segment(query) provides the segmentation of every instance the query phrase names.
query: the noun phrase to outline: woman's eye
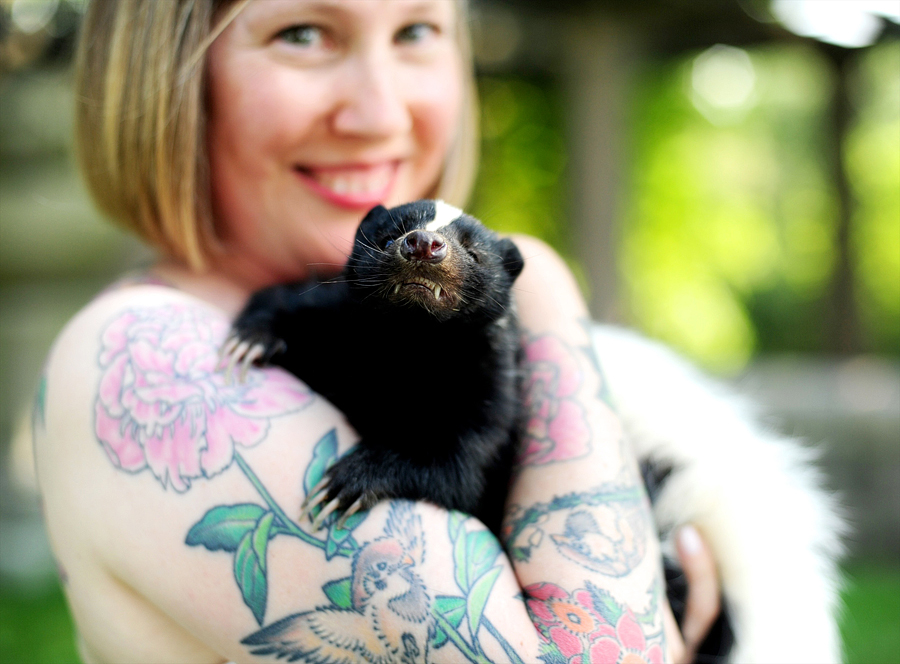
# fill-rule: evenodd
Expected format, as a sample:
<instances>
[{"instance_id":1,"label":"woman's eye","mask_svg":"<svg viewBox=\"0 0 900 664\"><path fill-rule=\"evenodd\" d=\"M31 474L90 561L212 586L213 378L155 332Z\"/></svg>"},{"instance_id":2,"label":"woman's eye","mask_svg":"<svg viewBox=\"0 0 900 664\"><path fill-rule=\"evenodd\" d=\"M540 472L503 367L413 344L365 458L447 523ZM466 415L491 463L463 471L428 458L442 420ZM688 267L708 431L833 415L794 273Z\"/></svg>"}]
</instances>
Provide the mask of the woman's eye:
<instances>
[{"instance_id":1,"label":"woman's eye","mask_svg":"<svg viewBox=\"0 0 900 664\"><path fill-rule=\"evenodd\" d=\"M320 45L324 40L323 30L317 26L304 24L302 25L295 25L281 31L277 34L277 38L287 43L307 47Z\"/></svg>"},{"instance_id":2,"label":"woman's eye","mask_svg":"<svg viewBox=\"0 0 900 664\"><path fill-rule=\"evenodd\" d=\"M414 23L400 29L396 34L395 41L402 44L417 43L421 42L430 37L437 34L439 30L437 26L427 23Z\"/></svg>"}]
</instances>

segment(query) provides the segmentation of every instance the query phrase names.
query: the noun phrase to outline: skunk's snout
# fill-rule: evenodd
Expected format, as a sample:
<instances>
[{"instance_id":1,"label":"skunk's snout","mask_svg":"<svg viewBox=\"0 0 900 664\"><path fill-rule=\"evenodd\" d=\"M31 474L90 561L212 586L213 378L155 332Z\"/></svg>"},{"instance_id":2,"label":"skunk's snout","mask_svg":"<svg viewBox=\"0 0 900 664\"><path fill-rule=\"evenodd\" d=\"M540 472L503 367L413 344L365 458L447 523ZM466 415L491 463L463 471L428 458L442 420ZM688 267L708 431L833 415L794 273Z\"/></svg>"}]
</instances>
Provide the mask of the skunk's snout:
<instances>
[{"instance_id":1,"label":"skunk's snout","mask_svg":"<svg viewBox=\"0 0 900 664\"><path fill-rule=\"evenodd\" d=\"M447 256L448 248L443 238L435 232L421 230L414 230L407 234L401 241L399 249L400 254L405 260L435 263L439 263Z\"/></svg>"}]
</instances>

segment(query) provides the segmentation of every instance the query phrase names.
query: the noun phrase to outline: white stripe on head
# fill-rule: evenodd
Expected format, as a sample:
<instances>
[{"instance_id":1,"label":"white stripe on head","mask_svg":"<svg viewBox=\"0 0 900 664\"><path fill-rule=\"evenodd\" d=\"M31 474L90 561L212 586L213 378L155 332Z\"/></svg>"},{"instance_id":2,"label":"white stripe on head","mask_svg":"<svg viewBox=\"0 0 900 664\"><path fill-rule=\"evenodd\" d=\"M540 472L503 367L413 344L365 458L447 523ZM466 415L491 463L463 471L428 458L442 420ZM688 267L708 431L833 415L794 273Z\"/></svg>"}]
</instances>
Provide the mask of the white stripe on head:
<instances>
[{"instance_id":1,"label":"white stripe on head","mask_svg":"<svg viewBox=\"0 0 900 664\"><path fill-rule=\"evenodd\" d=\"M433 232L451 223L462 215L463 211L440 200L435 200L435 218L425 226L425 230Z\"/></svg>"}]
</instances>

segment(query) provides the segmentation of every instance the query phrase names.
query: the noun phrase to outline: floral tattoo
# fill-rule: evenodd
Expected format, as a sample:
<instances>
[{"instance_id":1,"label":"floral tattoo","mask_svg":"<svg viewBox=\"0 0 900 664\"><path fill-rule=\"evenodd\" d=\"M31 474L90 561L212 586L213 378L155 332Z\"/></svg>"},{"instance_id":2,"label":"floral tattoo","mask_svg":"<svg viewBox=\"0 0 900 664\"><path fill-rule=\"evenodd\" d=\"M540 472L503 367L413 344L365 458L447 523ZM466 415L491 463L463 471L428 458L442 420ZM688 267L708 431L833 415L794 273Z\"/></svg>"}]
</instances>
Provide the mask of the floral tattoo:
<instances>
[{"instance_id":1,"label":"floral tattoo","mask_svg":"<svg viewBox=\"0 0 900 664\"><path fill-rule=\"evenodd\" d=\"M186 492L194 478L210 478L226 469L233 461L235 446L252 447L264 439L268 432L269 418L301 410L312 401L312 394L292 378L276 369L252 372L244 384L227 384L223 373L216 373L217 351L227 332L229 324L220 318L192 307L172 305L124 311L102 333L102 346L98 360L102 373L95 408L94 431L114 466L133 474L148 469L163 486Z\"/></svg>"},{"instance_id":2,"label":"floral tattoo","mask_svg":"<svg viewBox=\"0 0 900 664\"><path fill-rule=\"evenodd\" d=\"M587 664L592 663L615 664L661 664L664 660L664 636L661 629L645 635L646 625L652 625L656 602L645 615L637 616L629 609L619 605L609 593L586 581L584 588L571 593L554 584L548 583L533 584L525 588L528 610L545 641L540 658L546 664ZM658 593L654 587L652 594L655 601Z\"/></svg>"},{"instance_id":3,"label":"floral tattoo","mask_svg":"<svg viewBox=\"0 0 900 664\"><path fill-rule=\"evenodd\" d=\"M575 399L584 381L584 372L575 349L555 336L545 335L525 339L524 347L525 359L524 403L529 416L517 462L518 466L539 465L583 457L591 451L591 432L583 406Z\"/></svg>"}]
</instances>

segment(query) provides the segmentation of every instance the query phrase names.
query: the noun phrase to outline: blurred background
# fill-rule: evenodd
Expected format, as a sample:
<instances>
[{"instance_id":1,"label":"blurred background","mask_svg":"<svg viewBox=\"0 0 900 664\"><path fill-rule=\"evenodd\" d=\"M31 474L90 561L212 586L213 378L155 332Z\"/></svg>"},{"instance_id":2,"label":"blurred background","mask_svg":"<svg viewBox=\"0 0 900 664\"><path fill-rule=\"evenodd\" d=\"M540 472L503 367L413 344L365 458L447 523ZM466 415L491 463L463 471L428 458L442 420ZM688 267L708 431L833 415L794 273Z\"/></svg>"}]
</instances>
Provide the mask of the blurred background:
<instances>
[{"instance_id":1,"label":"blurred background","mask_svg":"<svg viewBox=\"0 0 900 664\"><path fill-rule=\"evenodd\" d=\"M802 438L819 452L831 488L841 493L854 530L848 541L846 607L842 621L848 662L875 664L900 662L900 281L900 2L874 0L470 0L483 118L482 166L470 210L498 230L526 232L546 239L571 263L598 320L629 325L668 343L764 406L773 425ZM115 276L152 258L138 243L105 223L93 209L71 164L72 51L83 0L0 0L0 663L76 662L72 630L44 534L30 468L28 421L43 359L64 322Z\"/></svg>"}]
</instances>

